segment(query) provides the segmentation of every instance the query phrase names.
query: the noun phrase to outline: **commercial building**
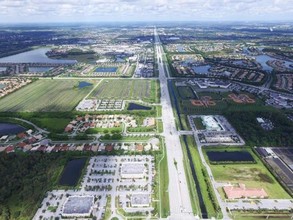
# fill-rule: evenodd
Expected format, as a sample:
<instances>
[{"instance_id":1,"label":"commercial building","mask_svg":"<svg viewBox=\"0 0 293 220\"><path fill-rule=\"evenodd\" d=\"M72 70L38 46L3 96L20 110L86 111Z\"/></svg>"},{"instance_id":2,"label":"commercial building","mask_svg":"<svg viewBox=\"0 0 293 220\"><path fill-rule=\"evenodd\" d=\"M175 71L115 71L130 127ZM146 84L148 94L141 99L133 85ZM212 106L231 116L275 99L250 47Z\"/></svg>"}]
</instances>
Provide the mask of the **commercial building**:
<instances>
[{"instance_id":1,"label":"commercial building","mask_svg":"<svg viewBox=\"0 0 293 220\"><path fill-rule=\"evenodd\" d=\"M204 125L205 126L207 131L219 131L223 130L221 126L219 124L215 119L213 116L202 116L201 119L202 117L202 121Z\"/></svg>"},{"instance_id":2,"label":"commercial building","mask_svg":"<svg viewBox=\"0 0 293 220\"><path fill-rule=\"evenodd\" d=\"M68 197L65 203L64 203L62 215L64 217L90 217L91 213L92 213L94 201L94 197L92 196L72 196Z\"/></svg>"},{"instance_id":3,"label":"commercial building","mask_svg":"<svg viewBox=\"0 0 293 220\"><path fill-rule=\"evenodd\" d=\"M230 199L250 198L267 198L268 196L264 189L262 188L246 188L245 184L240 184L237 186L227 186L223 187L223 189L225 193L227 198Z\"/></svg>"},{"instance_id":4,"label":"commercial building","mask_svg":"<svg viewBox=\"0 0 293 220\"><path fill-rule=\"evenodd\" d=\"M139 179L144 178L145 173L146 169L145 165L143 163L137 162L134 162L130 163L123 163L121 167L121 178L131 178L131 179L135 178Z\"/></svg>"},{"instance_id":5,"label":"commercial building","mask_svg":"<svg viewBox=\"0 0 293 220\"><path fill-rule=\"evenodd\" d=\"M149 207L150 203L150 195L148 194L133 194L131 197L131 206L134 207Z\"/></svg>"}]
</instances>

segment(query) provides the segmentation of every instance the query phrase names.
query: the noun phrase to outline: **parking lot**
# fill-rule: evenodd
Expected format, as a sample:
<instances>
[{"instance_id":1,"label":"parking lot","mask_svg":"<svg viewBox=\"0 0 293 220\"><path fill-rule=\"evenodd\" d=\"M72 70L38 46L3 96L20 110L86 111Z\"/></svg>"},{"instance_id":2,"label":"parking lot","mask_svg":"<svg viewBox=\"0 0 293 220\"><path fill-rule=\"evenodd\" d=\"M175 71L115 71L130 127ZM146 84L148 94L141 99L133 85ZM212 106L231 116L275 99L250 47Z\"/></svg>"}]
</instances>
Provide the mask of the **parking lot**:
<instances>
[{"instance_id":1,"label":"parking lot","mask_svg":"<svg viewBox=\"0 0 293 220\"><path fill-rule=\"evenodd\" d=\"M40 207L34 217L34 219L49 219L57 217L63 217L67 218L82 217L87 218L91 216L95 216L99 219L103 218L107 210L111 210L111 214L115 216L117 210L122 210L127 213L142 213L143 215L150 214L153 209L151 196L155 170L154 161L154 157L147 155L141 155L137 156L97 156L91 158L87 167L87 171L83 179L79 190L57 190L48 192ZM79 209L75 208L76 204L82 204Z\"/></svg>"}]
</instances>

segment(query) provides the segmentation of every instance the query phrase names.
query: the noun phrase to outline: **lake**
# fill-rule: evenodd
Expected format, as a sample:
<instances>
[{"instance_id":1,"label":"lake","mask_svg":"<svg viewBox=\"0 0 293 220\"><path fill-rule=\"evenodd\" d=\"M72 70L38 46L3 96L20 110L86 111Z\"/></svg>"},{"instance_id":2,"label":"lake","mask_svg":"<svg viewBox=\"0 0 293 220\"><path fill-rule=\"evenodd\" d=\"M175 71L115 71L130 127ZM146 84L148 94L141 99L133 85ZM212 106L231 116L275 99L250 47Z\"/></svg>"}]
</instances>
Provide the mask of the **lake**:
<instances>
[{"instance_id":1,"label":"lake","mask_svg":"<svg viewBox=\"0 0 293 220\"><path fill-rule=\"evenodd\" d=\"M46 72L54 68L48 67L29 67L29 72L37 73Z\"/></svg>"},{"instance_id":2,"label":"lake","mask_svg":"<svg viewBox=\"0 0 293 220\"><path fill-rule=\"evenodd\" d=\"M212 67L209 65L205 65L201 66L196 66L191 68L198 74L206 74L210 71L208 70Z\"/></svg>"},{"instance_id":3,"label":"lake","mask_svg":"<svg viewBox=\"0 0 293 220\"><path fill-rule=\"evenodd\" d=\"M213 162L254 162L254 159L251 154L247 151L207 151L207 155L210 161Z\"/></svg>"},{"instance_id":4,"label":"lake","mask_svg":"<svg viewBox=\"0 0 293 220\"><path fill-rule=\"evenodd\" d=\"M105 73L109 73L107 72L111 73L115 73L116 72L118 68L116 67L99 67L97 68L96 68L95 72Z\"/></svg>"},{"instance_id":5,"label":"lake","mask_svg":"<svg viewBox=\"0 0 293 220\"><path fill-rule=\"evenodd\" d=\"M1 123L0 121L0 136L5 135L11 135L18 134L22 132L26 131L26 128L23 127L17 124L9 123Z\"/></svg>"},{"instance_id":6,"label":"lake","mask_svg":"<svg viewBox=\"0 0 293 220\"><path fill-rule=\"evenodd\" d=\"M56 63L69 64L73 64L77 62L76 60L56 60L48 58L46 54L49 50L50 52L50 48L39 48L33 50L21 53L15 55L9 56L2 58L0 58L0 63L45 63Z\"/></svg>"},{"instance_id":7,"label":"lake","mask_svg":"<svg viewBox=\"0 0 293 220\"><path fill-rule=\"evenodd\" d=\"M78 88L81 88L79 89L86 87L94 85L85 81L80 81L82 82L79 82Z\"/></svg>"},{"instance_id":8,"label":"lake","mask_svg":"<svg viewBox=\"0 0 293 220\"><path fill-rule=\"evenodd\" d=\"M141 105L134 103L129 103L127 110L151 110L151 107L149 107Z\"/></svg>"},{"instance_id":9,"label":"lake","mask_svg":"<svg viewBox=\"0 0 293 220\"><path fill-rule=\"evenodd\" d=\"M81 159L76 159L69 161L66 165L64 169L61 177L59 181L60 186L61 185L70 186L76 186L81 175L83 169L87 160L86 158L79 158Z\"/></svg>"},{"instance_id":10,"label":"lake","mask_svg":"<svg viewBox=\"0 0 293 220\"><path fill-rule=\"evenodd\" d=\"M267 64L266 62L270 60L274 60L273 58L267 55L258 55L260 56L255 56L256 61L261 64L263 70L271 72L274 69L268 65Z\"/></svg>"},{"instance_id":11,"label":"lake","mask_svg":"<svg viewBox=\"0 0 293 220\"><path fill-rule=\"evenodd\" d=\"M185 52L185 50L183 46L177 46L177 51L180 52Z\"/></svg>"}]
</instances>

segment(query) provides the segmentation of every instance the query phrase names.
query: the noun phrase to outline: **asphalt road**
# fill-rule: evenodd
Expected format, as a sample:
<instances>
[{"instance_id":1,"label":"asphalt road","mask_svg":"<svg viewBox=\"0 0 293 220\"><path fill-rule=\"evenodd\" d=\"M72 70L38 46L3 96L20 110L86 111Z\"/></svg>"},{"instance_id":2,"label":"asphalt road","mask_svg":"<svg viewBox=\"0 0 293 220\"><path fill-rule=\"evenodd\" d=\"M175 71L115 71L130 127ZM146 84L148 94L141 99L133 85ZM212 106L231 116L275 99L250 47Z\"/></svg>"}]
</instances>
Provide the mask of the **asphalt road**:
<instances>
[{"instance_id":1,"label":"asphalt road","mask_svg":"<svg viewBox=\"0 0 293 220\"><path fill-rule=\"evenodd\" d=\"M155 28L154 34L155 36L155 41L158 66L159 70L159 77L161 88L162 122L163 120L164 131L163 136L164 134L165 139L167 154L168 163L169 179L169 184L168 191L169 189L170 211L170 215L169 219L196 219L192 212L191 202L187 184L185 172L183 164L183 154L178 133L176 128L174 115L171 103L170 95L168 89L168 78L166 77L162 55L163 49Z\"/></svg>"}]
</instances>

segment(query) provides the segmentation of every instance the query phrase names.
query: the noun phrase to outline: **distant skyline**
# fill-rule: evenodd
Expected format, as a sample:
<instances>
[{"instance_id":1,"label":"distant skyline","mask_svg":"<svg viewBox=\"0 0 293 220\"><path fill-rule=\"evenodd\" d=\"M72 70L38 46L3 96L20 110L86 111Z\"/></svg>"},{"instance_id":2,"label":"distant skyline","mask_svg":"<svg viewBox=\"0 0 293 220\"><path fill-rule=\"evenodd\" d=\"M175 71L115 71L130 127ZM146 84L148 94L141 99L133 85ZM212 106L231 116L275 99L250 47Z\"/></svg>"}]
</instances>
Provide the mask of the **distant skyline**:
<instances>
[{"instance_id":1,"label":"distant skyline","mask_svg":"<svg viewBox=\"0 0 293 220\"><path fill-rule=\"evenodd\" d=\"M40 22L44 23L57 22L97 22L120 21L293 21L293 0L82 0L0 0L0 23L33 23Z\"/></svg>"}]
</instances>

